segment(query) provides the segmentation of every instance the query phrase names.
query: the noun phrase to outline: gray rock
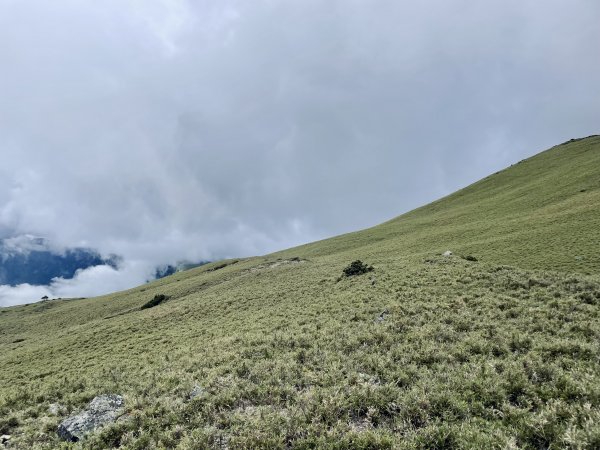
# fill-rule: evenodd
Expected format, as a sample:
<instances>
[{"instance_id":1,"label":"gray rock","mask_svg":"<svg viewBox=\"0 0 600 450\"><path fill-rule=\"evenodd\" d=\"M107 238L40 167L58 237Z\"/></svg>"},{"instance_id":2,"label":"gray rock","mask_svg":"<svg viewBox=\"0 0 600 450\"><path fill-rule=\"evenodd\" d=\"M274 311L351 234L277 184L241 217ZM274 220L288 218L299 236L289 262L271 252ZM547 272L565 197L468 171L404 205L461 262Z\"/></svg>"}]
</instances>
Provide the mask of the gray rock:
<instances>
[{"instance_id":1,"label":"gray rock","mask_svg":"<svg viewBox=\"0 0 600 450\"><path fill-rule=\"evenodd\" d=\"M453 252L449 250L443 253L444 258L445 257L449 257L453 255Z\"/></svg>"},{"instance_id":2,"label":"gray rock","mask_svg":"<svg viewBox=\"0 0 600 450\"><path fill-rule=\"evenodd\" d=\"M189 394L189 399L191 400L204 397L206 395L206 391L200 386L196 384L192 389Z\"/></svg>"},{"instance_id":3,"label":"gray rock","mask_svg":"<svg viewBox=\"0 0 600 450\"><path fill-rule=\"evenodd\" d=\"M61 423L58 428L58 434L61 438L72 442L76 442L97 429L114 422L124 413L124 399L119 395L101 395L93 399L88 406L87 409L76 415L68 418Z\"/></svg>"},{"instance_id":4,"label":"gray rock","mask_svg":"<svg viewBox=\"0 0 600 450\"><path fill-rule=\"evenodd\" d=\"M381 323L385 320L385 316L390 313L389 312L386 308L380 315L376 318L375 323Z\"/></svg>"},{"instance_id":5,"label":"gray rock","mask_svg":"<svg viewBox=\"0 0 600 450\"><path fill-rule=\"evenodd\" d=\"M56 403L55 403L48 405L48 410L49 414L56 416L58 416L61 412L63 408L62 407L62 406Z\"/></svg>"}]
</instances>

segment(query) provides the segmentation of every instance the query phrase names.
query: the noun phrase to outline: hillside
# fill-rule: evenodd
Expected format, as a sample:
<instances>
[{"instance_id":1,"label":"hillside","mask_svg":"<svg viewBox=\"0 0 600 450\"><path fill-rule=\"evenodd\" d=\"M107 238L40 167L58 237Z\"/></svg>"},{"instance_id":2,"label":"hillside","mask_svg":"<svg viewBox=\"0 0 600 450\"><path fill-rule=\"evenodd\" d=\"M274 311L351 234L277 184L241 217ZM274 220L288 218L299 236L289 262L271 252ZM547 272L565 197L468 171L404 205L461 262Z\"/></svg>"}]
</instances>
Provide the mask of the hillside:
<instances>
[{"instance_id":1,"label":"hillside","mask_svg":"<svg viewBox=\"0 0 600 450\"><path fill-rule=\"evenodd\" d=\"M450 248L459 253L476 254L487 261L518 266L524 268L556 270L566 272L598 273L600 269L600 215L598 211L600 204L600 135L562 144L507 168L449 196L370 229L307 245L281 254L300 254L304 256L318 256L367 245L372 248L380 242L377 248L399 251L403 254L423 255L433 252L442 252Z\"/></svg>"},{"instance_id":2,"label":"hillside","mask_svg":"<svg viewBox=\"0 0 600 450\"><path fill-rule=\"evenodd\" d=\"M0 434L10 434L10 447L20 448L274 448L600 448L600 137L592 137L556 146L440 200L378 226L266 256L208 264L123 292L92 299L53 301L0 309ZM111 393L124 395L126 416L77 444L59 441L57 425L96 396ZM342 276L343 269L356 258L374 266L373 272L351 277ZM169 299L145 310L141 307L160 293ZM450 248L454 256L440 255Z\"/></svg>"}]
</instances>

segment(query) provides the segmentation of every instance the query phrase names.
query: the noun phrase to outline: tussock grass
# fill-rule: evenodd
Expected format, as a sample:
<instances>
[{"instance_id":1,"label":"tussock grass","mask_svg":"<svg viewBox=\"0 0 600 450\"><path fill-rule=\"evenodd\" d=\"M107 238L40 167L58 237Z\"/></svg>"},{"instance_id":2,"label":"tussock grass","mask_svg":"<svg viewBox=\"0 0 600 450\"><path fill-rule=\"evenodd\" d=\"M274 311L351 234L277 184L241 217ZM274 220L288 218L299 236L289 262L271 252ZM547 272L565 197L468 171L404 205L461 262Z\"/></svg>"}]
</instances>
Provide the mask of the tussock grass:
<instances>
[{"instance_id":1,"label":"tussock grass","mask_svg":"<svg viewBox=\"0 0 600 450\"><path fill-rule=\"evenodd\" d=\"M124 292L93 299L63 300L3 309L0 318L0 433L9 433L16 448L311 448L526 448L600 448L600 278L598 274L598 243L599 139L591 138L562 145L431 205L377 227L268 256L206 265ZM55 431L59 421L102 393L119 393L126 398L127 419L104 429L78 444L60 443ZM377 268L365 276L339 277L349 262L361 259ZM142 305L159 293L170 296L160 307L141 310ZM450 247L456 254L474 256L478 261L439 255ZM61 416L51 415L50 404L62 405ZM191 399L190 392L201 387L202 394Z\"/></svg>"}]
</instances>

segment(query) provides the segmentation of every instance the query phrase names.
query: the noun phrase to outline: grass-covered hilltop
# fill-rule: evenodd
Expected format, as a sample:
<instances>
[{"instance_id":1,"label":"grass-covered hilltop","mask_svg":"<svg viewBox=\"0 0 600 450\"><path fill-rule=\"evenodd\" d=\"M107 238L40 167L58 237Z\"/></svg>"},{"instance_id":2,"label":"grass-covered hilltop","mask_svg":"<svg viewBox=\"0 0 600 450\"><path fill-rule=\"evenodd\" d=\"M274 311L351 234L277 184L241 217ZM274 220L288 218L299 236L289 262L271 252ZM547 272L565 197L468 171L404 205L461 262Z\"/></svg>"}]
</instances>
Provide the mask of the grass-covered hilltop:
<instances>
[{"instance_id":1,"label":"grass-covered hilltop","mask_svg":"<svg viewBox=\"0 0 600 450\"><path fill-rule=\"evenodd\" d=\"M229 449L252 448L547 449L600 449L600 136L561 144L442 199L375 227L262 257L213 263L123 292L92 299L56 300L0 310L0 435L11 435L5 445L11 448L214 448ZM121 418L74 443L59 438L59 423L85 409L91 400L103 394L121 395L125 404Z\"/></svg>"}]
</instances>

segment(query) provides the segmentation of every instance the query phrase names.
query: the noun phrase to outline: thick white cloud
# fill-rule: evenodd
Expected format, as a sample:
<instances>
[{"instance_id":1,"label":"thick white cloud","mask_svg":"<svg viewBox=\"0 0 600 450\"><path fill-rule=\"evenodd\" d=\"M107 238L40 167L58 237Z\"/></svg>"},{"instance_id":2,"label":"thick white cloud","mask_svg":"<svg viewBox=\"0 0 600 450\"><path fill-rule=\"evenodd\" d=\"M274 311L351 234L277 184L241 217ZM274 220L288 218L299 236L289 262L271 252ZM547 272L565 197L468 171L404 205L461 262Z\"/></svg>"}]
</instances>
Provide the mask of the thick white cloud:
<instances>
[{"instance_id":1,"label":"thick white cloud","mask_svg":"<svg viewBox=\"0 0 600 450\"><path fill-rule=\"evenodd\" d=\"M106 265L102 265L79 270L72 279L55 278L49 286L36 286L28 284L22 284L15 286L0 285L0 307L35 302L46 296L50 298L71 298L96 296L127 289L132 287L132 282L139 285L153 276L146 263L134 263L128 262L118 270Z\"/></svg>"},{"instance_id":2,"label":"thick white cloud","mask_svg":"<svg viewBox=\"0 0 600 450\"><path fill-rule=\"evenodd\" d=\"M34 286L27 284L23 284L16 286L0 285L0 307L4 307L35 302L40 300L42 297L46 296L50 297L52 294L50 290L47 286Z\"/></svg>"},{"instance_id":3,"label":"thick white cloud","mask_svg":"<svg viewBox=\"0 0 600 450\"><path fill-rule=\"evenodd\" d=\"M145 0L73 1L0 0L0 237L28 233L47 237L58 246L92 246L105 254L116 253L147 268L129 276L129 284L140 282L153 265L185 259L194 260L261 253L374 224L449 192L528 155L569 138L595 133L600 112L599 4L596 0L500 1L433 0L420 2L342 0L322 1Z\"/></svg>"},{"instance_id":4,"label":"thick white cloud","mask_svg":"<svg viewBox=\"0 0 600 450\"><path fill-rule=\"evenodd\" d=\"M112 267L105 265L97 266L77 271L73 279L55 278L49 288L54 297L68 298L84 296L85 297L105 294L130 288L132 279L137 280L141 283L150 278L151 273L148 273L146 264L128 262L117 270Z\"/></svg>"}]
</instances>

